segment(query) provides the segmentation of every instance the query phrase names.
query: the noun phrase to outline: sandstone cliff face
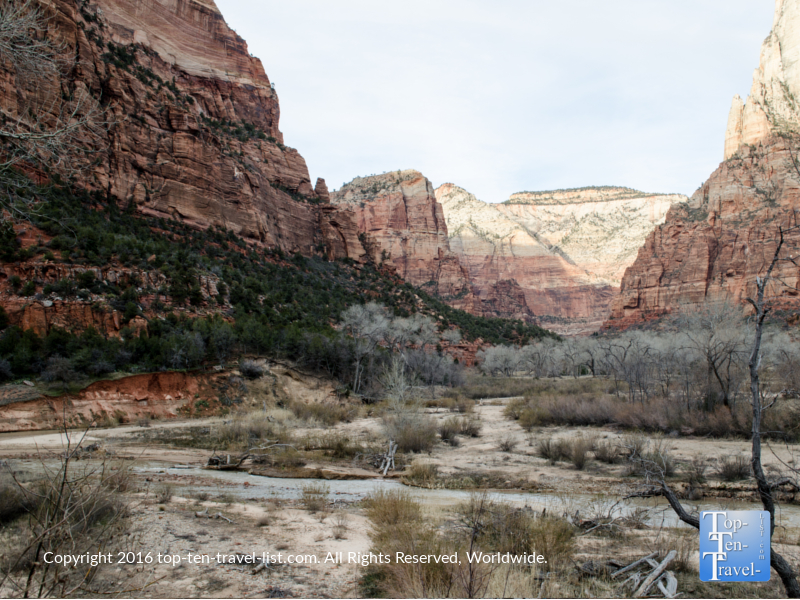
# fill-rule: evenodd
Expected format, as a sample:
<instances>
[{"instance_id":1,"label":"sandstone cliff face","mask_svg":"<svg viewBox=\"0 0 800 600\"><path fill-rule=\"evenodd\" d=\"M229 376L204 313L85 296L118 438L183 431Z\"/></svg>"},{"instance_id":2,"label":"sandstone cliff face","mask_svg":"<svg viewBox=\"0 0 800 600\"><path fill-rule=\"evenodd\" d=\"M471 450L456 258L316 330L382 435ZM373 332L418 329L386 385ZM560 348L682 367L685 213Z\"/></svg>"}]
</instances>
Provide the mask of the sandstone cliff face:
<instances>
[{"instance_id":1,"label":"sandstone cliff face","mask_svg":"<svg viewBox=\"0 0 800 600\"><path fill-rule=\"evenodd\" d=\"M773 29L762 45L759 67L755 71L751 91L746 103L737 95L733 99L726 131L724 154L725 161L731 157L744 145L755 145L775 133L800 132L800 106L797 101L800 96L800 0L776 0Z\"/></svg>"},{"instance_id":2,"label":"sandstone cliff face","mask_svg":"<svg viewBox=\"0 0 800 600\"><path fill-rule=\"evenodd\" d=\"M450 248L447 226L441 205L437 202L431 182L416 170L405 170L367 177L358 177L331 195L332 204L348 208L355 213L359 232L369 235L376 243L376 260L389 262L406 281L439 296L450 305L478 315L483 313L479 300L473 292L468 274Z\"/></svg>"},{"instance_id":3,"label":"sandstone cliff face","mask_svg":"<svg viewBox=\"0 0 800 600\"><path fill-rule=\"evenodd\" d=\"M614 301L608 326L623 327L650 317L691 308L707 302L729 301L737 304L753 293L756 277L764 272L776 249L778 228L796 224L800 198L800 173L796 167L800 140L797 134L800 114L795 98L800 91L800 0L777 0L773 28L762 47L759 67L754 74L753 88L746 104L736 97L731 112L725 138L725 160L689 201L671 207L664 224L649 236L623 278L619 295ZM789 262L781 262L775 274L780 282L767 291L777 305L797 308L798 269ZM786 239L788 253L800 242L795 230Z\"/></svg>"},{"instance_id":4,"label":"sandstone cliff face","mask_svg":"<svg viewBox=\"0 0 800 600\"><path fill-rule=\"evenodd\" d=\"M796 224L796 211L800 205L800 178L793 164L800 142L797 138L772 137L765 140L756 148L745 146L731 159L722 164L688 202L675 205L669 211L666 221L649 236L623 278L620 294L615 298L608 326L622 327L679 310L689 310L706 302L729 301L737 305L754 292L756 277L764 271L774 255L779 228ZM797 306L799 269L788 261L779 264L774 274L781 282L767 291L782 306ZM786 238L787 247L798 247L800 235L795 230Z\"/></svg>"},{"instance_id":5,"label":"sandstone cliff face","mask_svg":"<svg viewBox=\"0 0 800 600\"><path fill-rule=\"evenodd\" d=\"M525 192L512 195L508 203L488 205L454 184L445 184L436 190L437 199L442 203L451 238L451 247L459 256L486 306L515 306L514 293L517 289L523 293L526 305L552 329L560 333L585 333L598 329L609 314L610 304L624 270L634 259L636 250L650 231L663 220L669 206L684 197L673 195L649 195L624 188L592 188L546 192Z\"/></svg>"},{"instance_id":6,"label":"sandstone cliff face","mask_svg":"<svg viewBox=\"0 0 800 600\"><path fill-rule=\"evenodd\" d=\"M97 111L112 127L98 136L86 136L82 144L93 153L84 161L76 154L80 185L108 192L123 202L133 202L142 213L181 219L200 228L221 225L259 244L308 255L324 247L329 255L362 259L365 255L350 215L315 205L325 199L324 185L312 188L305 161L296 150L284 146L279 126L280 111L277 96L259 60L249 55L246 43L229 28L212 0L99 0L89 3L72 0L56 0L45 5L54 17L55 33L64 44L65 74L46 81L26 82L25 74L0 69L0 104L12 118L33 98L42 106L60 107L62 97L88 98L85 108Z\"/></svg>"}]
</instances>

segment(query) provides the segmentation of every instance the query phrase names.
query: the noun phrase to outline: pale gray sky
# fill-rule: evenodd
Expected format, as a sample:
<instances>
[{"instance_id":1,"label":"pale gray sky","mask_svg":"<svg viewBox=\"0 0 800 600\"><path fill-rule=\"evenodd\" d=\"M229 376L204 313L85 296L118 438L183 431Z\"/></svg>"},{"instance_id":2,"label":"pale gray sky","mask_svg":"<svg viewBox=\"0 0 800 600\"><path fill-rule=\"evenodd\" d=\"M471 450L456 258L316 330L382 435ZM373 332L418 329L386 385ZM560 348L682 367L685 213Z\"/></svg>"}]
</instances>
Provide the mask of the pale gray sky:
<instances>
[{"instance_id":1,"label":"pale gray sky","mask_svg":"<svg viewBox=\"0 0 800 600\"><path fill-rule=\"evenodd\" d=\"M692 193L722 161L724 134L731 97L748 93L762 42L771 28L775 0L406 0L399 2L368 0L216 0L230 26L247 40L251 53L260 57L279 94L284 141L305 156L312 178L324 177L332 190L356 176L415 167L436 184L454 182L486 201L504 201L512 192L598 185L622 185L655 192Z\"/></svg>"}]
</instances>

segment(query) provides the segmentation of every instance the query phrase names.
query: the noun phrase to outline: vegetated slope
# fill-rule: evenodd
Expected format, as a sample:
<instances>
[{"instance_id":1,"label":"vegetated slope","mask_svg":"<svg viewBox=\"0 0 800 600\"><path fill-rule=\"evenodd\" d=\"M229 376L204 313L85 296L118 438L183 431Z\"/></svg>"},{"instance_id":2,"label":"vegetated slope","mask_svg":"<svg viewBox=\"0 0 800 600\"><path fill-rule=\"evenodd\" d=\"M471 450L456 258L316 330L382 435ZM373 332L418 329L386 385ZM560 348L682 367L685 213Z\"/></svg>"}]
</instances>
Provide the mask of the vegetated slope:
<instances>
[{"instance_id":1,"label":"vegetated slope","mask_svg":"<svg viewBox=\"0 0 800 600\"><path fill-rule=\"evenodd\" d=\"M636 251L650 231L663 220L669 205L686 198L679 195L648 194L626 188L587 188L541 192L520 192L501 205L486 203L454 184L445 184L437 189L436 194L443 207L453 249L468 270L483 302L496 302L501 285L510 283L523 294L526 305L548 326L561 333L585 333L598 329L607 317L623 271L634 260Z\"/></svg>"},{"instance_id":2,"label":"vegetated slope","mask_svg":"<svg viewBox=\"0 0 800 600\"><path fill-rule=\"evenodd\" d=\"M481 339L493 343L520 343L552 333L520 321L481 318L453 308L401 280L393 270L345 259L337 261L254 248L234 233L217 227L201 231L176 220L140 216L130 207L121 211L113 197L49 185L35 191L40 203L32 224L5 235L0 278L0 378L18 378L46 371L54 357L68 358L67 370L93 375L120 370L134 372L195 367L209 361L224 362L245 351L294 358L346 380L351 364L347 342L334 326L346 306L370 300L387 305L397 316L420 312L434 317L443 329L456 325L467 340Z\"/></svg>"},{"instance_id":3,"label":"vegetated slope","mask_svg":"<svg viewBox=\"0 0 800 600\"><path fill-rule=\"evenodd\" d=\"M375 244L357 232L353 212L330 205L324 180L312 189L303 157L282 143L277 96L259 61L248 54L245 42L229 29L212 0L152 0L145 5L127 0L58 0L42 4L47 33L60 51L58 67L45 74L22 72L11 59L0 64L0 103L8 125L34 118L45 129L60 121L57 113L67 109L86 122L62 153L69 170L32 155L22 166L27 178L4 166L2 184L10 193L2 199L0 297L2 339L0 380L38 374L66 383L79 374L192 368L208 361L223 362L240 353L253 352L292 357L346 379L351 366L350 345L333 327L344 307L375 299L401 315L421 311L435 316L442 329L456 324L468 340L519 341L550 334L535 326L471 316L443 304L401 280L391 268L379 269L365 248ZM8 219L12 213L19 219L13 227Z\"/></svg>"},{"instance_id":4,"label":"vegetated slope","mask_svg":"<svg viewBox=\"0 0 800 600\"><path fill-rule=\"evenodd\" d=\"M798 168L800 113L793 99L800 91L800 72L795 56L800 43L800 1L777 2L773 29L762 46L760 65L754 75L753 88L746 104L735 96L726 133L725 160L689 201L671 208L664 223L649 236L622 280L620 293L614 301L609 326L620 327L678 310L690 309L706 302L730 301L741 302L754 291L756 277L762 274L773 257L779 236L779 229L796 225L800 199L800 172ZM799 268L787 260L778 264L776 274L778 279L768 291L778 305L797 310ZM786 238L785 256L796 255L800 237L795 229Z\"/></svg>"}]
</instances>

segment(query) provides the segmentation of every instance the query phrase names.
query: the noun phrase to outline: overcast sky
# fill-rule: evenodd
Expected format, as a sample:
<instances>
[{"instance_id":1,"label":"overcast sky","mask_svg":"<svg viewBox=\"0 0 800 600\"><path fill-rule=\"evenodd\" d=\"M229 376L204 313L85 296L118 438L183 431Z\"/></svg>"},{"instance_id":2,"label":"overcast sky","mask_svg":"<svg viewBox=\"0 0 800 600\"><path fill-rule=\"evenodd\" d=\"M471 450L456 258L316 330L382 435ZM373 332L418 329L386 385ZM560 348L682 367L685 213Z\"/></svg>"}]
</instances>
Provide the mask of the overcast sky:
<instances>
[{"instance_id":1,"label":"overcast sky","mask_svg":"<svg viewBox=\"0 0 800 600\"><path fill-rule=\"evenodd\" d=\"M733 94L747 97L762 42L771 29L775 0L402 0L216 0L230 26L247 40L251 53L260 58L281 99L281 127L287 145L297 148L306 159L313 180L323 176L332 190L356 176L414 167L438 185L451 181L487 201L503 201L513 192L599 185L622 185L654 192L678 192L690 195L721 162L727 116Z\"/></svg>"}]
</instances>

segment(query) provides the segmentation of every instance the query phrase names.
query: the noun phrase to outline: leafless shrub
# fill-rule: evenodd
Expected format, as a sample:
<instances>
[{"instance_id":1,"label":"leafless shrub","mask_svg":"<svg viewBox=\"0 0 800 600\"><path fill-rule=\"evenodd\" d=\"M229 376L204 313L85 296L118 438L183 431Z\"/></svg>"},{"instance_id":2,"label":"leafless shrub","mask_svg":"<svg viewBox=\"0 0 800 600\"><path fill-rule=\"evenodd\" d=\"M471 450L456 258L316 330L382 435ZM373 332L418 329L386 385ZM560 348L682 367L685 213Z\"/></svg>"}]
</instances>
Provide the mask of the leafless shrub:
<instances>
[{"instance_id":1,"label":"leafless shrub","mask_svg":"<svg viewBox=\"0 0 800 600\"><path fill-rule=\"evenodd\" d=\"M746 457L740 455L736 456L729 456L725 457L719 462L718 471L719 477L725 481L731 482L744 480L749 478L751 474L751 469L750 464Z\"/></svg>"},{"instance_id":2,"label":"leafless shrub","mask_svg":"<svg viewBox=\"0 0 800 600\"><path fill-rule=\"evenodd\" d=\"M670 569L677 572L686 573L692 573L697 571L696 563L693 557L698 545L697 533L692 531L679 531L670 532L664 531L656 538L656 543L650 546L651 550L658 551L659 555L658 560L662 560L672 549L678 553L670 564Z\"/></svg>"},{"instance_id":3,"label":"leafless shrub","mask_svg":"<svg viewBox=\"0 0 800 600\"><path fill-rule=\"evenodd\" d=\"M462 435L466 437L479 437L483 425L477 419L465 417L452 417L440 423L439 428L439 434L442 440L453 445L457 445L457 435Z\"/></svg>"},{"instance_id":4,"label":"leafless shrub","mask_svg":"<svg viewBox=\"0 0 800 600\"><path fill-rule=\"evenodd\" d=\"M459 432L459 427L456 418L450 418L441 422L438 427L438 432L442 441L452 446L457 446L459 443L457 436Z\"/></svg>"},{"instance_id":5,"label":"leafless shrub","mask_svg":"<svg viewBox=\"0 0 800 600\"><path fill-rule=\"evenodd\" d=\"M551 437L540 439L537 445L537 455L547 460L554 465L557 461L570 458L570 453L569 448L563 439L555 440Z\"/></svg>"},{"instance_id":6,"label":"leafless shrub","mask_svg":"<svg viewBox=\"0 0 800 600\"><path fill-rule=\"evenodd\" d=\"M594 456L598 461L609 464L615 464L621 461L621 457L619 447L615 444L609 441L599 441L594 448Z\"/></svg>"},{"instance_id":7,"label":"leafless shrub","mask_svg":"<svg viewBox=\"0 0 800 600\"><path fill-rule=\"evenodd\" d=\"M154 497L156 502L160 504L166 504L172 501L173 493L173 487L168 484L164 484L157 489Z\"/></svg>"},{"instance_id":8,"label":"leafless shrub","mask_svg":"<svg viewBox=\"0 0 800 600\"><path fill-rule=\"evenodd\" d=\"M686 467L686 471L690 485L703 484L706 480L706 473L708 469L708 462L702 457L695 456Z\"/></svg>"},{"instance_id":9,"label":"leafless shrub","mask_svg":"<svg viewBox=\"0 0 800 600\"><path fill-rule=\"evenodd\" d=\"M400 452L431 452L436 442L436 434L437 430L435 421L427 415L413 410L409 410L386 416L383 423L386 436L397 443Z\"/></svg>"},{"instance_id":10,"label":"leafless shrub","mask_svg":"<svg viewBox=\"0 0 800 600\"><path fill-rule=\"evenodd\" d=\"M298 419L306 421L315 421L326 426L332 426L343 421L349 421L356 415L357 411L355 407L350 405L346 405L317 402L310 402L292 401L288 407Z\"/></svg>"},{"instance_id":11,"label":"leafless shrub","mask_svg":"<svg viewBox=\"0 0 800 600\"><path fill-rule=\"evenodd\" d=\"M249 359L244 359L239 362L239 370L242 375L248 379L254 380L263 376L265 372L265 368L261 364Z\"/></svg>"},{"instance_id":12,"label":"leafless shrub","mask_svg":"<svg viewBox=\"0 0 800 600\"><path fill-rule=\"evenodd\" d=\"M595 444L594 440L583 436L578 436L569 441L570 451L570 459L574 466L579 470L583 470L588 459L588 455L594 448Z\"/></svg>"},{"instance_id":13,"label":"leafless shrub","mask_svg":"<svg viewBox=\"0 0 800 600\"><path fill-rule=\"evenodd\" d=\"M639 446L639 440L634 438L632 449L629 449L630 453L629 457L630 463L630 474L645 475L654 476L661 479L671 476L675 474L676 466L674 459L663 441L647 442L644 447Z\"/></svg>"},{"instance_id":14,"label":"leafless shrub","mask_svg":"<svg viewBox=\"0 0 800 600\"><path fill-rule=\"evenodd\" d=\"M640 434L629 434L622 437L621 446L625 451L629 459L631 459L642 456L649 443L648 437Z\"/></svg>"},{"instance_id":15,"label":"leafless shrub","mask_svg":"<svg viewBox=\"0 0 800 600\"><path fill-rule=\"evenodd\" d=\"M340 459L352 458L365 451L364 447L360 444L353 442L348 435L339 431L330 431L317 435L310 435L305 437L300 445L305 451L322 450L331 458Z\"/></svg>"},{"instance_id":16,"label":"leafless shrub","mask_svg":"<svg viewBox=\"0 0 800 600\"><path fill-rule=\"evenodd\" d=\"M5 477L0 495L0 518L16 522L16 546L6 549L0 562L0 587L12 596L39 597L81 595L95 595L88 586L105 566L100 565L92 569L73 569L43 560L45 553L78 555L108 552L119 549L128 527L127 507L119 492L121 486L113 480L119 478L119 469L114 470L104 462L86 461L76 465L75 460L82 441L69 440L74 434L65 434L69 441L59 464L54 467L42 461L42 477L30 484L22 484L9 473Z\"/></svg>"},{"instance_id":17,"label":"leafless shrub","mask_svg":"<svg viewBox=\"0 0 800 600\"><path fill-rule=\"evenodd\" d=\"M478 419L465 417L458 419L459 434L474 438L480 437L482 426L481 422Z\"/></svg>"},{"instance_id":18,"label":"leafless shrub","mask_svg":"<svg viewBox=\"0 0 800 600\"><path fill-rule=\"evenodd\" d=\"M260 412L242 413L236 414L229 420L224 422L216 428L216 436L219 447L231 450L248 450L268 443L292 444L292 438L289 432L279 424L270 419L270 415Z\"/></svg>"},{"instance_id":19,"label":"leafless shrub","mask_svg":"<svg viewBox=\"0 0 800 600\"><path fill-rule=\"evenodd\" d=\"M503 452L513 452L518 442L515 438L507 437L500 441L498 445L499 450Z\"/></svg>"}]
</instances>

